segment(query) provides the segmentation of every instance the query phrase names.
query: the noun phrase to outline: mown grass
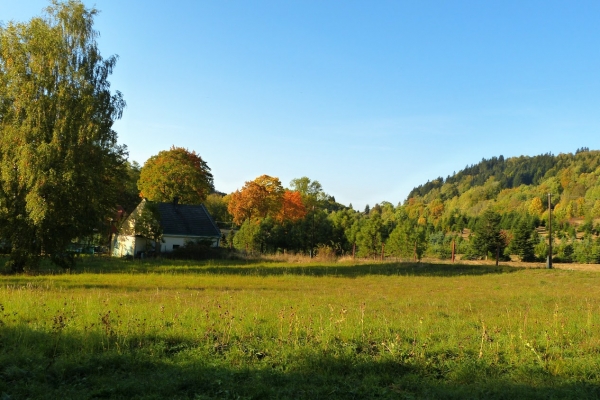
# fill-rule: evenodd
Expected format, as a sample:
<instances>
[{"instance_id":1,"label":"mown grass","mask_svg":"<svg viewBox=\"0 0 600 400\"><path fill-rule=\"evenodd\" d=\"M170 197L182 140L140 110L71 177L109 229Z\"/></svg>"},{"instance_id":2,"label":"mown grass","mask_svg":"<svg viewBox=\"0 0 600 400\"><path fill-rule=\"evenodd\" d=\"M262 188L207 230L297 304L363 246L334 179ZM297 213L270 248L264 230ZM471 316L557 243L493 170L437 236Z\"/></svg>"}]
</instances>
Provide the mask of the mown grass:
<instances>
[{"instance_id":1,"label":"mown grass","mask_svg":"<svg viewBox=\"0 0 600 400\"><path fill-rule=\"evenodd\" d=\"M305 264L235 261L221 262L131 261L88 259L75 272L0 277L0 398L384 398L600 398L600 290L597 273L589 272L467 265L376 263L323 263Z\"/></svg>"}]
</instances>

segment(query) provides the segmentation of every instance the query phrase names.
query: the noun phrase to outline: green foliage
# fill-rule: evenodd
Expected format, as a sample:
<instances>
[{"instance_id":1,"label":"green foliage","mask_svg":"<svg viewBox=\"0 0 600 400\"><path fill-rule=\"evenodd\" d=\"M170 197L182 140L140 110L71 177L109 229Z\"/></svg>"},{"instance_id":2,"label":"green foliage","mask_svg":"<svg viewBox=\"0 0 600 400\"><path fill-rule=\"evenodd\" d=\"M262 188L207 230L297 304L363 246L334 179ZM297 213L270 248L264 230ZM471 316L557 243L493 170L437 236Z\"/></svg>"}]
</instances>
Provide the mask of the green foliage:
<instances>
[{"instance_id":1,"label":"green foliage","mask_svg":"<svg viewBox=\"0 0 600 400\"><path fill-rule=\"evenodd\" d=\"M535 261L535 244L534 239L537 235L534 228L529 224L527 220L522 220L518 225L514 233L514 237L511 243L511 250L520 257L521 261L528 262Z\"/></svg>"},{"instance_id":2,"label":"green foliage","mask_svg":"<svg viewBox=\"0 0 600 400\"><path fill-rule=\"evenodd\" d=\"M573 262L574 250L574 246L572 242L566 240L561 242L558 246L554 247L556 253L555 262L569 263Z\"/></svg>"},{"instance_id":3,"label":"green foliage","mask_svg":"<svg viewBox=\"0 0 600 400\"><path fill-rule=\"evenodd\" d=\"M420 261L427 247L426 232L424 228L407 219L402 219L391 233L386 245L386 250L390 255L406 259L411 259L415 257Z\"/></svg>"},{"instance_id":4,"label":"green foliage","mask_svg":"<svg viewBox=\"0 0 600 400\"><path fill-rule=\"evenodd\" d=\"M506 244L500 230L500 226L501 216L497 213L491 210L486 210L482 215L478 221L474 232L474 236L472 246L475 253L486 258L491 253L495 258L497 254L503 255Z\"/></svg>"},{"instance_id":5,"label":"green foliage","mask_svg":"<svg viewBox=\"0 0 600 400\"><path fill-rule=\"evenodd\" d=\"M227 203L223 195L216 193L212 193L207 196L204 202L204 204L210 214L217 223L218 224L224 226L230 226L232 222L232 217L229 213L227 209Z\"/></svg>"},{"instance_id":6,"label":"green foliage","mask_svg":"<svg viewBox=\"0 0 600 400\"><path fill-rule=\"evenodd\" d=\"M157 244L156 249L160 251L160 244L162 241L163 231L160 222L160 214L156 203L150 202L145 199L132 216L135 222L135 235L150 239Z\"/></svg>"},{"instance_id":7,"label":"green foliage","mask_svg":"<svg viewBox=\"0 0 600 400\"><path fill-rule=\"evenodd\" d=\"M573 251L572 258L575 262L587 264L588 263L598 263L598 257L600 254L600 249L598 243L598 239L594 239L590 234L586 234L582 239L575 242L573 246Z\"/></svg>"},{"instance_id":8,"label":"green foliage","mask_svg":"<svg viewBox=\"0 0 600 400\"><path fill-rule=\"evenodd\" d=\"M137 185L140 175L140 165L135 161L131 162L127 161L120 167L125 171L121 171L125 178L123 182L123 186L119 188L118 198L119 202L118 204L122 206L126 213L129 214L135 209L140 202L140 194Z\"/></svg>"},{"instance_id":9,"label":"green foliage","mask_svg":"<svg viewBox=\"0 0 600 400\"><path fill-rule=\"evenodd\" d=\"M350 254L356 243L358 257L379 258L384 243L386 256L405 258L421 257L425 254L432 257L446 258L450 256L452 239L456 240L456 252L472 259L499 255L503 261L516 254L524 261L544 260L547 246L534 230L547 225L548 215L547 195L551 192L553 201L553 233L557 241L556 254L559 260L596 260L593 247L580 247L582 233L591 236L589 243L593 243L598 232L595 218L600 217L600 151L585 151L575 154L567 154L485 160L476 166L472 166L445 180L441 178L428 183L427 189L414 191L404 204L395 207L389 202L378 203L362 212L332 205L332 198L324 194L319 183L304 177L293 180L290 185L301 193L305 202L316 205L314 209L310 207L304 219L291 223L272 221L261 223L259 252L272 253L285 251L307 254L317 246L330 246L339 254ZM489 212L494 212L493 229L481 227L489 216ZM563 255L561 245L571 243L573 247L571 254Z\"/></svg>"},{"instance_id":10,"label":"green foliage","mask_svg":"<svg viewBox=\"0 0 600 400\"><path fill-rule=\"evenodd\" d=\"M454 236L445 234L441 230L429 235L428 242L427 253L431 256L440 259L447 259L451 257L452 253L452 243Z\"/></svg>"},{"instance_id":11,"label":"green foliage","mask_svg":"<svg viewBox=\"0 0 600 400\"><path fill-rule=\"evenodd\" d=\"M383 225L381 217L379 213L374 213L363 220L356 235L357 252L359 256L376 258L381 254L382 248L382 229Z\"/></svg>"},{"instance_id":12,"label":"green foliage","mask_svg":"<svg viewBox=\"0 0 600 400\"><path fill-rule=\"evenodd\" d=\"M302 177L294 179L290 182L290 188L295 191L297 191L301 194L307 208L311 208L312 206L316 206L319 202L323 202L327 197L327 196L323 190L322 186L317 180L313 181L307 177Z\"/></svg>"},{"instance_id":13,"label":"green foliage","mask_svg":"<svg viewBox=\"0 0 600 400\"><path fill-rule=\"evenodd\" d=\"M335 247L339 249L341 253L350 253L352 250L353 244L356 243L356 230L358 226L357 224L355 228L353 228L360 214L350 208L346 209L335 211L327 215L327 220L330 225L331 223L331 241Z\"/></svg>"},{"instance_id":14,"label":"green foliage","mask_svg":"<svg viewBox=\"0 0 600 400\"><path fill-rule=\"evenodd\" d=\"M236 233L233 239L233 244L236 249L245 251L260 252L261 250L260 230L261 226L259 221L247 219L248 220L244 221L240 228Z\"/></svg>"},{"instance_id":15,"label":"green foliage","mask_svg":"<svg viewBox=\"0 0 600 400\"><path fill-rule=\"evenodd\" d=\"M546 260L548 255L548 241L544 238L540 236L539 235L537 243L535 243L534 249L534 253L537 259L542 260ZM553 250L555 250L554 247Z\"/></svg>"},{"instance_id":16,"label":"green foliage","mask_svg":"<svg viewBox=\"0 0 600 400\"><path fill-rule=\"evenodd\" d=\"M507 230L516 229L516 222L527 214L539 220L538 225L548 220L547 194L552 194L554 223L573 225L582 220L586 221L581 228L588 232L592 232L594 218L600 218L600 151L586 151L575 154L543 155L534 157L502 158L494 158L464 169L445 179L439 178L413 190L404 204L412 218L423 218L437 230L456 231L467 226L473 230L475 220L485 209L493 209L502 215L501 228ZM463 219L458 227L459 216Z\"/></svg>"},{"instance_id":17,"label":"green foliage","mask_svg":"<svg viewBox=\"0 0 600 400\"><path fill-rule=\"evenodd\" d=\"M81 2L72 0L65 3L53 1L44 18L34 18L27 23L9 23L0 27L0 236L12 246L10 266L14 272L37 264L36 258L44 254L63 265L71 266L70 257L63 257L65 249L73 238L90 234L94 228L99 228L119 200L119 190L124 180L125 147L117 145L117 134L112 129L113 121L121 117L125 103L120 92L111 93L108 78L116 63L116 55L103 60L97 46L98 33L93 28L93 20L98 11L86 8Z\"/></svg>"},{"instance_id":18,"label":"green foliage","mask_svg":"<svg viewBox=\"0 0 600 400\"><path fill-rule=\"evenodd\" d=\"M524 156L506 159L502 156L489 159L483 159L480 163L466 167L458 173L448 177L446 180L440 177L432 181L413 189L409 194L408 198L419 196L425 196L434 189L441 188L446 184L464 186L466 182L469 187L482 186L491 178L500 184L500 188L513 188L523 185L539 184L550 170L555 166L557 157L550 154L545 154L537 156L531 157ZM455 197L459 192L455 189L451 190L445 189L451 193L447 198Z\"/></svg>"},{"instance_id":19,"label":"green foliage","mask_svg":"<svg viewBox=\"0 0 600 400\"><path fill-rule=\"evenodd\" d=\"M214 191L213 177L207 164L195 151L173 146L170 150L160 152L156 155L149 158L141 169L138 184L140 195L152 201L163 202L169 202L176 198L182 204L202 204L210 192Z\"/></svg>"}]
</instances>

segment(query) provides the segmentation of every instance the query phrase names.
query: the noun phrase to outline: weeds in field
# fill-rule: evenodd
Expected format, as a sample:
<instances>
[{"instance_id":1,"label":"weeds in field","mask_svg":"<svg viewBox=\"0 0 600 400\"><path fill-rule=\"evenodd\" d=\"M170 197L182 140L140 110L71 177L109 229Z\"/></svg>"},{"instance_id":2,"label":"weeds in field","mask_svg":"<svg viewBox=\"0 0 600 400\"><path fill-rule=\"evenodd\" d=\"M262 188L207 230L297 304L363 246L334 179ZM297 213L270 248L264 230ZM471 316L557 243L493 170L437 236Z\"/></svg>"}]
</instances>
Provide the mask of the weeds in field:
<instances>
[{"instance_id":1,"label":"weeds in field","mask_svg":"<svg viewBox=\"0 0 600 400\"><path fill-rule=\"evenodd\" d=\"M330 265L317 264L300 267L264 265L227 266L207 263L134 272L90 273L37 276L7 276L0 279L0 393L12 397L51 398L66 390L70 397L126 397L132 393L163 397L340 397L449 397L549 397L592 397L599 392L600 294L595 273L539 270L509 270L471 266L341 264L333 272Z\"/></svg>"}]
</instances>

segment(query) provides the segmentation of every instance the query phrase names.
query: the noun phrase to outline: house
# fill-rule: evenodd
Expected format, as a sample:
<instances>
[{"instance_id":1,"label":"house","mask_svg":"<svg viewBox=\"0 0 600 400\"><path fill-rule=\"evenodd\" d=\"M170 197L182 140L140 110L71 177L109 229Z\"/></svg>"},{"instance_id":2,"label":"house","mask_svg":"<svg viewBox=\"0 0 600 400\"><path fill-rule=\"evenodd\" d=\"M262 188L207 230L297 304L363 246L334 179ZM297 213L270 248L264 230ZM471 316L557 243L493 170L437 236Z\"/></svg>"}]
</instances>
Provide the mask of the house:
<instances>
[{"instance_id":1,"label":"house","mask_svg":"<svg viewBox=\"0 0 600 400\"><path fill-rule=\"evenodd\" d=\"M178 204L177 199L170 203L152 203L144 199L124 222L112 241L112 255L117 257L130 256L136 256L156 249L156 244L151 233L159 228L162 230L162 239L160 245L160 252L170 252L190 242L209 241L213 247L218 247L221 237L221 232L215 223L204 205L196 205Z\"/></svg>"}]
</instances>

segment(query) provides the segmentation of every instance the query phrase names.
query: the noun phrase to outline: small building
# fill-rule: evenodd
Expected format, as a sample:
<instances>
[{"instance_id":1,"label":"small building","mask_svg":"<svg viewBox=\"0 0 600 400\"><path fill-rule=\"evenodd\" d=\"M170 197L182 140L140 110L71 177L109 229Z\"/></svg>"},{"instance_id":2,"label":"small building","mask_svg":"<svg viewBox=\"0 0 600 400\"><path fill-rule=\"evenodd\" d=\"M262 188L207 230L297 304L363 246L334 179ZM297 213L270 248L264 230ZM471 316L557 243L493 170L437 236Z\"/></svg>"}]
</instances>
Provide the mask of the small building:
<instances>
[{"instance_id":1,"label":"small building","mask_svg":"<svg viewBox=\"0 0 600 400\"><path fill-rule=\"evenodd\" d=\"M177 199L170 203L150 203L145 198L124 222L112 241L112 255L117 257L132 256L138 256L143 253L156 251L157 242L142 233L149 231L148 226L160 227L162 231L162 237L159 252L170 252L191 242L208 242L214 247L218 247L221 239L221 232L203 204L196 205L178 204ZM143 210L152 207L153 214L148 214Z\"/></svg>"}]
</instances>

